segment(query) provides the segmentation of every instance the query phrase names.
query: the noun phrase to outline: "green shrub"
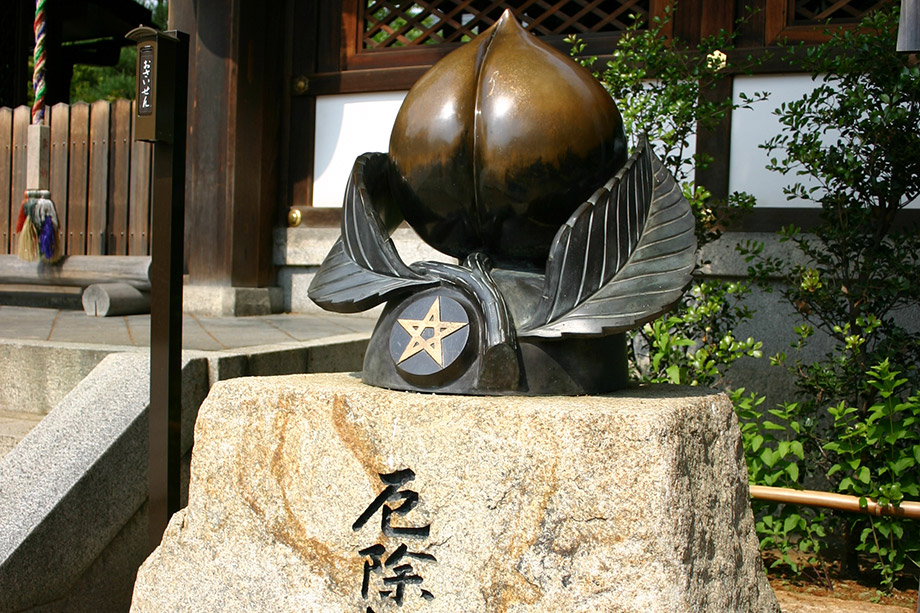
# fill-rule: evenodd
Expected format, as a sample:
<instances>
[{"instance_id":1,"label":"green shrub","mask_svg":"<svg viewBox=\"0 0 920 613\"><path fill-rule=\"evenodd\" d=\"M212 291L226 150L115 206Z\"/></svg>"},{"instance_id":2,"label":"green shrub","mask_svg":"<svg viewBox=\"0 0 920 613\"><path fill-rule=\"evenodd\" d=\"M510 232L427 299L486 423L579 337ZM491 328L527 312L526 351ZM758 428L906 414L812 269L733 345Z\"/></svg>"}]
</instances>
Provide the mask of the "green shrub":
<instances>
[{"instance_id":1,"label":"green shrub","mask_svg":"<svg viewBox=\"0 0 920 613\"><path fill-rule=\"evenodd\" d=\"M786 188L787 198L820 204L820 224L806 233L795 227L783 228L780 240L790 247L780 256L764 257L762 244L748 243L740 251L749 259L752 278L770 290L774 279L781 280L779 293L799 313L792 358L781 352L770 360L792 371L799 397L771 413L771 440L764 441L762 454L786 470L791 486L807 482L896 505L905 494L916 496L916 397L908 392L919 387L920 341L895 316L902 308L920 308L920 286L915 281L920 260L920 233L897 222L897 213L920 194L920 68L895 53L897 7L869 15L856 30L837 31L828 42L805 50L803 64L818 82L813 92L776 110L783 130L763 146L773 156L768 167L784 175L807 176L816 182L811 188L799 180ZM823 521L826 530L846 537L848 571L859 574L859 554L869 555L888 589L920 543L915 526L896 520L831 513L800 526L790 517L798 510L777 508L770 523L783 519L787 544L812 539L814 521ZM818 330L830 338L831 350L815 362L803 360L798 352L813 341ZM766 480L776 475L770 466L752 471L752 478ZM789 473L790 445L796 442L798 468Z\"/></svg>"},{"instance_id":2,"label":"green shrub","mask_svg":"<svg viewBox=\"0 0 920 613\"><path fill-rule=\"evenodd\" d=\"M860 497L860 506L865 506L867 497L881 505L898 507L905 499L920 499L920 472L917 467L920 462L920 396L916 392L901 402L902 388L908 381L890 368L889 361L885 360L868 371L868 384L878 391L878 401L864 412L842 403L827 409L833 420L837 438L825 444L824 449L833 453L834 461L827 476L838 476L838 492ZM873 518L870 514L868 521L850 518L850 531L858 533L859 543L855 549L873 558L873 568L881 572L883 586L890 590L897 574L903 572L908 562L920 567L920 528L916 521L890 517Z\"/></svg>"},{"instance_id":3,"label":"green shrub","mask_svg":"<svg viewBox=\"0 0 920 613\"><path fill-rule=\"evenodd\" d=\"M726 52L734 48L732 36L723 31L693 47L663 34L669 11L664 19L656 19L647 27L637 19L619 40L608 61L595 74L617 103L623 117L626 130L634 144L639 135L647 135L656 154L677 179L695 214L697 237L700 246L719 237L713 210L718 206L743 211L754 206L753 198L745 194L733 194L727 202L715 202L709 190L693 181L694 170L705 169L712 160L707 156L691 153L691 140L698 128L713 128L734 109L747 106L766 97L764 93L742 95L738 104L730 96L721 98L711 95L717 84L726 77ZM743 356L760 357L761 344L753 339L736 339L732 333L740 323L751 318L754 313L742 303L749 290L747 283L713 280L695 282L672 313L645 325L631 335L633 374L642 381L712 386L720 383L722 375L731 363ZM573 46L573 55L581 54L586 46L576 36L565 39ZM595 70L597 57L582 59L583 65Z\"/></svg>"}]
</instances>

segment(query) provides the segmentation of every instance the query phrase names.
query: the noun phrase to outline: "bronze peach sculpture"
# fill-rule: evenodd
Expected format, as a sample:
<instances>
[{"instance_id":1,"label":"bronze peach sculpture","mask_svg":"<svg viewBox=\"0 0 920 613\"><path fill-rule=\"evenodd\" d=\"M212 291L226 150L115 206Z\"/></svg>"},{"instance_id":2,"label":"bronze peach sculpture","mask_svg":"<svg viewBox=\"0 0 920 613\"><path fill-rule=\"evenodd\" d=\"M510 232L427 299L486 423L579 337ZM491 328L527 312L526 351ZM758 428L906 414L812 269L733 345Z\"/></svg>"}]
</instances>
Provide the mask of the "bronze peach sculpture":
<instances>
[{"instance_id":1,"label":"bronze peach sculpture","mask_svg":"<svg viewBox=\"0 0 920 613\"><path fill-rule=\"evenodd\" d=\"M523 261L543 265L558 227L626 162L626 141L621 118L613 101L596 79L570 59L526 31L508 13L472 42L448 55L420 79L406 97L393 126L389 149L392 191L407 222L432 246L459 259L480 250L499 265Z\"/></svg>"},{"instance_id":2,"label":"bronze peach sculpture","mask_svg":"<svg viewBox=\"0 0 920 613\"><path fill-rule=\"evenodd\" d=\"M369 153L357 158L346 190L341 233L309 288L310 298L329 311L356 312L387 302L367 349L362 379L370 384L397 389L478 394L562 394L603 393L626 385L625 332L660 315L682 296L695 263L694 218L675 181L643 140L628 159L620 112L600 85L576 63L524 31L508 10L495 25L433 66L408 93L392 130L389 154ZM460 264L402 261L388 234L404 220L431 246L460 260Z\"/></svg>"}]
</instances>

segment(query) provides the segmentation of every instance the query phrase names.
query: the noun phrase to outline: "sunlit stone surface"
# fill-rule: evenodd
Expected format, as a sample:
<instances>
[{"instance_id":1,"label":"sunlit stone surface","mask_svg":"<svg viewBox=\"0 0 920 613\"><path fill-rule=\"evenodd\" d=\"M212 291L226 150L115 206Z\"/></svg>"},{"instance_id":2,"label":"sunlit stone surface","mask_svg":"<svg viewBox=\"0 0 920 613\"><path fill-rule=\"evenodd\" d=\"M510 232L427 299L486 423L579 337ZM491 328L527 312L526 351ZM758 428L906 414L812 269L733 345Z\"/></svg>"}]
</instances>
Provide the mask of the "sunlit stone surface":
<instances>
[{"instance_id":1,"label":"sunlit stone surface","mask_svg":"<svg viewBox=\"0 0 920 613\"><path fill-rule=\"evenodd\" d=\"M665 386L628 390L601 397L462 397L395 392L366 386L352 376L341 374L236 379L218 384L202 407L196 427L188 508L173 517L163 542L140 569L133 602L134 611L372 611L441 612L533 611L552 612L597 611L778 611L774 594L766 581L755 538L739 431L727 397L706 390Z\"/></svg>"}]
</instances>

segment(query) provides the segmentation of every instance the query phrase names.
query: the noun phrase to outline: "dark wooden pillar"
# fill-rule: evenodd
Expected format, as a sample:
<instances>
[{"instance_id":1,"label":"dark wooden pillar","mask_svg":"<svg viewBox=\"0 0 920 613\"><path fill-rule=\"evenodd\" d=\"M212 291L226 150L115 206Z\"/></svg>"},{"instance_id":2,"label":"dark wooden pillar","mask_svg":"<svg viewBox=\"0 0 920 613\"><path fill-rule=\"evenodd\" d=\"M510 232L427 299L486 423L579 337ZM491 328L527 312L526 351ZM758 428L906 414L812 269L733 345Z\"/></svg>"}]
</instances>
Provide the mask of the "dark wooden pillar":
<instances>
[{"instance_id":1,"label":"dark wooden pillar","mask_svg":"<svg viewBox=\"0 0 920 613\"><path fill-rule=\"evenodd\" d=\"M32 19L34 15L34 3L27 0L6 0L0 3L0 24L2 24L2 35L0 35L0 106L15 107L26 103L31 75L28 65L28 59L33 51L34 39L32 31Z\"/></svg>"},{"instance_id":2,"label":"dark wooden pillar","mask_svg":"<svg viewBox=\"0 0 920 613\"><path fill-rule=\"evenodd\" d=\"M697 133L697 152L711 157L712 161L705 169L697 169L695 176L697 184L704 186L711 192L716 201L726 201L729 195L729 175L732 114L730 111L720 123L709 130L700 125ZM716 35L721 30L732 33L734 22L734 7L732 2L701 2L699 13L700 17L698 41L703 38ZM714 100L729 98L733 95L733 76L728 75L711 88L702 92L702 96Z\"/></svg>"},{"instance_id":3,"label":"dark wooden pillar","mask_svg":"<svg viewBox=\"0 0 920 613\"><path fill-rule=\"evenodd\" d=\"M190 284L241 287L264 287L274 283L272 263L272 228L280 217L277 205L279 177L280 128L287 89L284 64L285 49L284 22L286 2L266 2L259 0L174 0L169 4L170 26L191 34L186 193L186 234L187 266Z\"/></svg>"}]
</instances>

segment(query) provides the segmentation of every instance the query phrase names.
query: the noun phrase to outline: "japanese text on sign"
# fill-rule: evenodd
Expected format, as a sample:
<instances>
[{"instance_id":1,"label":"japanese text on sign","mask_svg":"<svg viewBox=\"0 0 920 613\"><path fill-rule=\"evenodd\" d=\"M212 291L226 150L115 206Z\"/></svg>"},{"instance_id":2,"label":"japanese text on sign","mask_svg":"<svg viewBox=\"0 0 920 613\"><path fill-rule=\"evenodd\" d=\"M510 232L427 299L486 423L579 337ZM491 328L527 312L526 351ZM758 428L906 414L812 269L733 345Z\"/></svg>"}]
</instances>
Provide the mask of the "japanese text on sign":
<instances>
[{"instance_id":1,"label":"japanese text on sign","mask_svg":"<svg viewBox=\"0 0 920 613\"><path fill-rule=\"evenodd\" d=\"M366 600L391 600L400 606L407 595L407 586L416 586L420 597L426 600L434 599L434 595L422 587L423 578L412 564L416 562L432 563L437 561L433 555L419 551L410 551L407 544L401 543L388 554L386 549L380 542L360 550L359 554L365 558L361 595ZM360 531L377 512L381 513L380 525L383 536L417 540L428 538L431 524L421 526L397 526L392 523L393 515L405 516L417 506L419 499L418 492L402 488L416 476L410 468L378 475L386 487L351 526L354 531ZM374 613L374 609L368 606L365 613Z\"/></svg>"},{"instance_id":2,"label":"japanese text on sign","mask_svg":"<svg viewBox=\"0 0 920 613\"><path fill-rule=\"evenodd\" d=\"M151 115L153 111L153 94L152 90L153 80L153 73L154 51L152 45L146 45L140 48L139 54L138 88L137 97L137 113L142 116Z\"/></svg>"}]
</instances>

